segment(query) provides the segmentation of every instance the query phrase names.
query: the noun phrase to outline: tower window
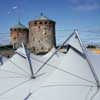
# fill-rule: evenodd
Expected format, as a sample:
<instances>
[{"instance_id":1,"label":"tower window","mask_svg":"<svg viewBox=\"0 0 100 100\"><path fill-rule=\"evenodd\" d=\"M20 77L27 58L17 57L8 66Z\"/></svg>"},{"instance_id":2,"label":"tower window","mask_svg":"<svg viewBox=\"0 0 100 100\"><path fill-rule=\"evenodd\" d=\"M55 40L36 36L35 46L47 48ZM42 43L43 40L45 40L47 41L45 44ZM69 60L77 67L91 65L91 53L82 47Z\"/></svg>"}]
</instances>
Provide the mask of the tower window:
<instances>
[{"instance_id":1,"label":"tower window","mask_svg":"<svg viewBox=\"0 0 100 100\"><path fill-rule=\"evenodd\" d=\"M40 26L37 27L40 29Z\"/></svg>"},{"instance_id":2,"label":"tower window","mask_svg":"<svg viewBox=\"0 0 100 100\"><path fill-rule=\"evenodd\" d=\"M35 51L35 47L33 47L32 50Z\"/></svg>"},{"instance_id":3,"label":"tower window","mask_svg":"<svg viewBox=\"0 0 100 100\"><path fill-rule=\"evenodd\" d=\"M38 42L40 43L40 39Z\"/></svg>"},{"instance_id":4,"label":"tower window","mask_svg":"<svg viewBox=\"0 0 100 100\"><path fill-rule=\"evenodd\" d=\"M35 38L33 36L33 41L35 41Z\"/></svg>"},{"instance_id":5,"label":"tower window","mask_svg":"<svg viewBox=\"0 0 100 100\"><path fill-rule=\"evenodd\" d=\"M16 40L18 38L15 37L12 39Z\"/></svg>"},{"instance_id":6,"label":"tower window","mask_svg":"<svg viewBox=\"0 0 100 100\"><path fill-rule=\"evenodd\" d=\"M47 35L47 33L44 33L44 35Z\"/></svg>"},{"instance_id":7,"label":"tower window","mask_svg":"<svg viewBox=\"0 0 100 100\"><path fill-rule=\"evenodd\" d=\"M42 22L38 23L41 24L42 24Z\"/></svg>"},{"instance_id":8,"label":"tower window","mask_svg":"<svg viewBox=\"0 0 100 100\"><path fill-rule=\"evenodd\" d=\"M17 31L15 28L14 31Z\"/></svg>"},{"instance_id":9,"label":"tower window","mask_svg":"<svg viewBox=\"0 0 100 100\"><path fill-rule=\"evenodd\" d=\"M49 22L50 25L52 25L52 22Z\"/></svg>"},{"instance_id":10,"label":"tower window","mask_svg":"<svg viewBox=\"0 0 100 100\"><path fill-rule=\"evenodd\" d=\"M42 50L45 48L41 47L41 51Z\"/></svg>"},{"instance_id":11,"label":"tower window","mask_svg":"<svg viewBox=\"0 0 100 100\"><path fill-rule=\"evenodd\" d=\"M37 22L34 22L34 25L37 25Z\"/></svg>"},{"instance_id":12,"label":"tower window","mask_svg":"<svg viewBox=\"0 0 100 100\"><path fill-rule=\"evenodd\" d=\"M44 23L47 24L47 22Z\"/></svg>"}]
</instances>

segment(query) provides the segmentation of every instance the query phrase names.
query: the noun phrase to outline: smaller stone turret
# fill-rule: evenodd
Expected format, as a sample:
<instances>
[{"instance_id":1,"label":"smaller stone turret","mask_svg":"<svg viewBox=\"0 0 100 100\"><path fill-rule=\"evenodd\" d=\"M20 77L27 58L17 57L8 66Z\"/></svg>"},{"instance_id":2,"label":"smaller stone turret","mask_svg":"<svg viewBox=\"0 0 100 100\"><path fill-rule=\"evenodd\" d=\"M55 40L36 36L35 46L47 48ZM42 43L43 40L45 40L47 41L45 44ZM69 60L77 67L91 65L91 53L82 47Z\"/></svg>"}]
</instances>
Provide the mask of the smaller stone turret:
<instances>
[{"instance_id":1,"label":"smaller stone turret","mask_svg":"<svg viewBox=\"0 0 100 100\"><path fill-rule=\"evenodd\" d=\"M20 20L17 25L13 26L10 30L11 35L10 33L11 37L11 43L13 46L13 48L16 48L20 47L20 46L23 42L26 46L28 43L28 37L29 31L27 27L22 24L21 24Z\"/></svg>"}]
</instances>

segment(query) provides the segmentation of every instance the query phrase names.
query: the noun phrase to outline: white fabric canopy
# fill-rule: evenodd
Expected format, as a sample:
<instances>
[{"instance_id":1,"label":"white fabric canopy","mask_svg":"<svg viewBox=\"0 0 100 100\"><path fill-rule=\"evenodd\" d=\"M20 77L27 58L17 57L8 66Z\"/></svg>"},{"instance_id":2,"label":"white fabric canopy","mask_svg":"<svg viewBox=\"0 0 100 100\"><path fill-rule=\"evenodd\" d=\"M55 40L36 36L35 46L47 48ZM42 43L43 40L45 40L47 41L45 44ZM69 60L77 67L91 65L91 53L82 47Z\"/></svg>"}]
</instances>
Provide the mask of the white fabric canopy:
<instances>
[{"instance_id":1,"label":"white fabric canopy","mask_svg":"<svg viewBox=\"0 0 100 100\"><path fill-rule=\"evenodd\" d=\"M58 52L53 48L49 53L43 56L37 56L32 54L31 53L30 58L32 65L33 71L36 78L35 79L31 79L31 70L28 62L26 53L24 48L19 48L16 52L16 54L3 65L0 70L0 100L90 100L92 96L96 93L97 89L97 84L92 72L91 71L90 66L87 61L84 55L83 49L82 48L78 36L77 38L77 34L73 34L71 38L68 40L66 44L70 46L67 48L69 48L67 53L65 54ZM96 99L94 100L98 100L100 99Z\"/></svg>"},{"instance_id":2,"label":"white fabric canopy","mask_svg":"<svg viewBox=\"0 0 100 100\"><path fill-rule=\"evenodd\" d=\"M99 79L100 81L100 54L88 53L88 55L95 69Z\"/></svg>"}]
</instances>

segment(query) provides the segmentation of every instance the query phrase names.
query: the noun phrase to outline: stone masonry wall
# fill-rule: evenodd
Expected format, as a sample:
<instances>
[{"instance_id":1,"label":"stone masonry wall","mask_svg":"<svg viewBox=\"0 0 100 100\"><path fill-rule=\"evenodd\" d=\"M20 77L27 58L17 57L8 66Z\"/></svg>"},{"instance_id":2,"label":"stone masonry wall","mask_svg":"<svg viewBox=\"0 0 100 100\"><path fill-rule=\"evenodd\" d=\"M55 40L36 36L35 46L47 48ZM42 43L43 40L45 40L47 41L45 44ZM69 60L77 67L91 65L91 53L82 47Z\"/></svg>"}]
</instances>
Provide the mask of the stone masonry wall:
<instances>
[{"instance_id":1,"label":"stone masonry wall","mask_svg":"<svg viewBox=\"0 0 100 100\"><path fill-rule=\"evenodd\" d=\"M55 38L55 22L51 21L45 21L41 20L43 21L31 21L29 24L29 45L33 52L37 54L40 53L45 53L49 51L54 47L55 47L56 43Z\"/></svg>"}]
</instances>

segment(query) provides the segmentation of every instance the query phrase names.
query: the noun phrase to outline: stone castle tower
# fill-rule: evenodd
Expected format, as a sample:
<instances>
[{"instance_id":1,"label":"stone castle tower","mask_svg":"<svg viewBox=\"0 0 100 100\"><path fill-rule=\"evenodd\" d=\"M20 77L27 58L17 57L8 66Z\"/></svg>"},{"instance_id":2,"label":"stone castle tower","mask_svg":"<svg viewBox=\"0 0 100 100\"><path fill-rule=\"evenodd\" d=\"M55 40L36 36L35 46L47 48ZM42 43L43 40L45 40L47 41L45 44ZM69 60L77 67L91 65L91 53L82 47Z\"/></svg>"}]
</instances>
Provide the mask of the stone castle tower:
<instances>
[{"instance_id":1,"label":"stone castle tower","mask_svg":"<svg viewBox=\"0 0 100 100\"><path fill-rule=\"evenodd\" d=\"M37 54L42 53L46 53L52 49L54 47L56 47L55 31L55 23L54 21L49 19L45 16L44 17L42 13L41 16L37 19L33 21L30 21L29 24L29 46L34 53Z\"/></svg>"},{"instance_id":2,"label":"stone castle tower","mask_svg":"<svg viewBox=\"0 0 100 100\"><path fill-rule=\"evenodd\" d=\"M14 26L10 29L10 33L11 37L10 35L11 39L11 43L13 46L13 48L18 48L22 43L23 42L26 46L28 42L29 31L28 28L26 28L23 24L22 26L21 22L18 22L18 24Z\"/></svg>"}]
</instances>

